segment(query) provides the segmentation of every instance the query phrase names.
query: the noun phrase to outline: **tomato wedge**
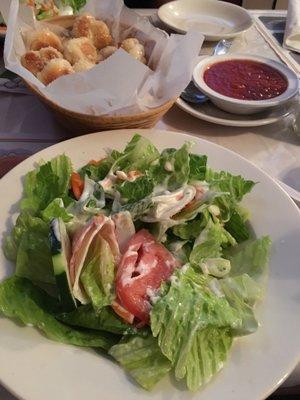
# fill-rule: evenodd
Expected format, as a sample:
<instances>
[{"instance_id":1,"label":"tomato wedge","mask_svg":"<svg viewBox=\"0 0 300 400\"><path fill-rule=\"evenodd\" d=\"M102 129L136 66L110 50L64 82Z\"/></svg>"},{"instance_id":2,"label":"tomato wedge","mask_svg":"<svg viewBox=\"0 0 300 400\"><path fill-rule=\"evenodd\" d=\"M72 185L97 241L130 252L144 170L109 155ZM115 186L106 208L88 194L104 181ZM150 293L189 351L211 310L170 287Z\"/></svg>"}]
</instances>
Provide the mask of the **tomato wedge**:
<instances>
[{"instance_id":1,"label":"tomato wedge","mask_svg":"<svg viewBox=\"0 0 300 400\"><path fill-rule=\"evenodd\" d=\"M161 283L169 278L173 272L174 268L178 267L179 263L167 249L162 244L158 243L152 235L146 230L142 229L132 237L128 244L127 248L119 264L116 279L116 293L122 307L127 310L143 323L148 323L151 306L149 300L149 295L153 292L160 288Z\"/></svg>"}]
</instances>

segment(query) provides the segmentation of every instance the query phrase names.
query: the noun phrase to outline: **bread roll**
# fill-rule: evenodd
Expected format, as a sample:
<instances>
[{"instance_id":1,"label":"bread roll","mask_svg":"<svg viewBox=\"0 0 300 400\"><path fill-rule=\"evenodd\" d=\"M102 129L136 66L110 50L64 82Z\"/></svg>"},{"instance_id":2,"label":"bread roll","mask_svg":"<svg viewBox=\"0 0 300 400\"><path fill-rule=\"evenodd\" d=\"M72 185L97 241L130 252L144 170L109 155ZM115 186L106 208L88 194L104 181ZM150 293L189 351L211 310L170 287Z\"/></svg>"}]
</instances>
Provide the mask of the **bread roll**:
<instances>
[{"instance_id":1,"label":"bread roll","mask_svg":"<svg viewBox=\"0 0 300 400\"><path fill-rule=\"evenodd\" d=\"M75 38L68 40L64 42L64 56L72 65L76 63L81 60L85 60L95 64L97 60L98 56L97 51L91 40L86 37L81 37L79 38Z\"/></svg>"},{"instance_id":2,"label":"bread roll","mask_svg":"<svg viewBox=\"0 0 300 400\"><path fill-rule=\"evenodd\" d=\"M74 69L68 61L64 59L55 58L55 59L50 60L45 66L41 72L39 72L37 76L40 81L46 85L47 85L53 81L61 76L68 74L74 73Z\"/></svg>"},{"instance_id":3,"label":"bread roll","mask_svg":"<svg viewBox=\"0 0 300 400\"><path fill-rule=\"evenodd\" d=\"M79 16L75 19L72 31L73 36L77 38L82 37L86 37L90 39L93 43L97 49L101 49L111 44L112 40L109 29L105 22L97 20L92 16L88 14L84 14Z\"/></svg>"},{"instance_id":4,"label":"bread roll","mask_svg":"<svg viewBox=\"0 0 300 400\"><path fill-rule=\"evenodd\" d=\"M63 48L61 39L54 33L50 31L45 29L46 30L37 31L33 32L30 37L29 42L29 46L30 50L39 50L42 48L47 47L49 46L54 48L61 52Z\"/></svg>"},{"instance_id":5,"label":"bread roll","mask_svg":"<svg viewBox=\"0 0 300 400\"><path fill-rule=\"evenodd\" d=\"M117 47L113 46L107 46L105 47L99 51L99 58L98 56L99 61L102 61L106 59L112 55L117 49Z\"/></svg>"},{"instance_id":6,"label":"bread roll","mask_svg":"<svg viewBox=\"0 0 300 400\"><path fill-rule=\"evenodd\" d=\"M138 39L134 38L127 38L122 42L120 47L122 48L136 59L142 62L142 63L146 64L145 51L144 46L140 43Z\"/></svg>"},{"instance_id":7,"label":"bread roll","mask_svg":"<svg viewBox=\"0 0 300 400\"><path fill-rule=\"evenodd\" d=\"M33 50L26 52L21 58L21 64L28 70L33 74L36 75L44 68L44 62L41 57L39 51L31 51Z\"/></svg>"}]
</instances>

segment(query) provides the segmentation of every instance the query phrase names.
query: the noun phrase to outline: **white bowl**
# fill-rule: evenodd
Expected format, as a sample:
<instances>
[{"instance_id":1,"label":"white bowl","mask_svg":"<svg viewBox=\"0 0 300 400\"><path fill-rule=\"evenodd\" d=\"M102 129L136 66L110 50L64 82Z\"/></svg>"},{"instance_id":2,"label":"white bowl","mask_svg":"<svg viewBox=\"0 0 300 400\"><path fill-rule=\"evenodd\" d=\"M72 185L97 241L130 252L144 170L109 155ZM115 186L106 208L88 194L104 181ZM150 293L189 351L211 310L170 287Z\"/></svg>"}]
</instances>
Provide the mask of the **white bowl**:
<instances>
[{"instance_id":1,"label":"white bowl","mask_svg":"<svg viewBox=\"0 0 300 400\"><path fill-rule=\"evenodd\" d=\"M252 17L245 9L235 5L216 0L176 0L168 3L160 7L158 11L159 18L169 27L181 33L185 33L190 29L195 29L199 31L204 35L206 40L216 41L221 39L234 37L245 31L251 27L253 23Z\"/></svg>"},{"instance_id":2,"label":"white bowl","mask_svg":"<svg viewBox=\"0 0 300 400\"><path fill-rule=\"evenodd\" d=\"M225 111L236 114L253 114L269 108L284 104L296 95L299 90L299 83L297 75L293 71L283 64L273 60L258 56L238 54L239 55L216 56L208 57L199 62L194 69L193 74L193 80L195 84L203 93L207 95L216 106ZM249 60L264 63L274 68L283 74L286 78L288 82L288 87L281 95L265 100L245 100L228 97L217 92L208 86L205 82L203 76L208 66L218 62L237 59L244 60Z\"/></svg>"}]
</instances>

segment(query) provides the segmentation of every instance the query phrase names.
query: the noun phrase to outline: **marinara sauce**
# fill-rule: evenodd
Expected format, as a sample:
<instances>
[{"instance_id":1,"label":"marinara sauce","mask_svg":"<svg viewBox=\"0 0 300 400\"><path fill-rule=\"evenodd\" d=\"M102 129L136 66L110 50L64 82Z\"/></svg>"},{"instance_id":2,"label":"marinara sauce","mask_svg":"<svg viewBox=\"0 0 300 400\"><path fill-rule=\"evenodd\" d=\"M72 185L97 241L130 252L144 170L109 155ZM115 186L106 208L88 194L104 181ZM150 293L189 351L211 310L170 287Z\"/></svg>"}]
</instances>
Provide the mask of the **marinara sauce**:
<instances>
[{"instance_id":1,"label":"marinara sauce","mask_svg":"<svg viewBox=\"0 0 300 400\"><path fill-rule=\"evenodd\" d=\"M264 100L276 97L283 93L287 88L288 82L285 76L276 69L266 64L256 61L239 59L216 62L209 66L204 73L203 77L206 84L215 91L221 94L232 98L246 100Z\"/></svg>"}]
</instances>

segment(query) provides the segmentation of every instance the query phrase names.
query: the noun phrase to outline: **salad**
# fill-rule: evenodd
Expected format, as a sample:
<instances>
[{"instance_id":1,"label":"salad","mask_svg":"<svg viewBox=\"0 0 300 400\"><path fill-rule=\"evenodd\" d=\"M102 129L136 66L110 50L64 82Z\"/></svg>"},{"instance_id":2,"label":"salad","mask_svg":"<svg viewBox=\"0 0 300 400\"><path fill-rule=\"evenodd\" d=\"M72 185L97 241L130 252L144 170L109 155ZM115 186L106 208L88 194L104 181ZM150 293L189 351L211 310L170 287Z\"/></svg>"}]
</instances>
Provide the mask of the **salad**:
<instances>
[{"instance_id":1,"label":"salad","mask_svg":"<svg viewBox=\"0 0 300 400\"><path fill-rule=\"evenodd\" d=\"M47 162L41 162L38 167L26 175L19 216L11 233L4 238L3 249L6 257L16 264L15 274L0 283L0 311L7 317L17 319L26 325L35 326L50 339L73 345L100 348L108 353L144 388L149 390L169 372L178 380L184 380L188 389L194 391L207 383L223 366L235 338L255 332L258 326L254 311L255 304L262 296L267 274L270 241L268 237L254 238L248 224L249 214L240 204L244 195L251 191L255 183L224 171L216 172L207 167L207 156L192 153L192 143L185 143L180 149L168 148L160 152L146 137L134 135L123 151L108 150L105 157L91 161L75 172L70 158L63 154Z\"/></svg>"},{"instance_id":2,"label":"salad","mask_svg":"<svg viewBox=\"0 0 300 400\"><path fill-rule=\"evenodd\" d=\"M75 12L79 11L86 3L86 0L21 0L21 2L26 3L30 6L34 8L35 13L37 20L41 20L53 17L60 15L71 15Z\"/></svg>"}]
</instances>

